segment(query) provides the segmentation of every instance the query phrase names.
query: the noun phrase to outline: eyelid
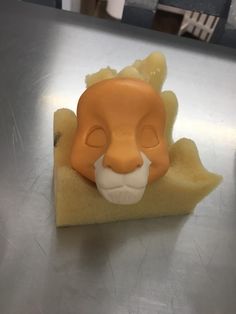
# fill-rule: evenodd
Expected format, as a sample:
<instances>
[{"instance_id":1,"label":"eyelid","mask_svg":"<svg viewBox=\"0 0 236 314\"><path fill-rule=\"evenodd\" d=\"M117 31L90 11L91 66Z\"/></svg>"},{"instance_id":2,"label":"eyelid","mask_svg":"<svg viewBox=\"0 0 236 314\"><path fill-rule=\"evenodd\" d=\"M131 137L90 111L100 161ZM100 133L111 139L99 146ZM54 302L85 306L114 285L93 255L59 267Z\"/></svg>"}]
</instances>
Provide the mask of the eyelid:
<instances>
[{"instance_id":1,"label":"eyelid","mask_svg":"<svg viewBox=\"0 0 236 314\"><path fill-rule=\"evenodd\" d=\"M159 143L158 135L157 134L155 129L151 126L145 126L144 128L143 126L140 137L140 142L142 146L142 147L147 148L152 148L156 147Z\"/></svg>"},{"instance_id":2,"label":"eyelid","mask_svg":"<svg viewBox=\"0 0 236 314\"><path fill-rule=\"evenodd\" d=\"M104 129L99 126L94 126L89 132L86 138L86 144L91 147L97 148L102 147L106 144L106 135Z\"/></svg>"}]
</instances>

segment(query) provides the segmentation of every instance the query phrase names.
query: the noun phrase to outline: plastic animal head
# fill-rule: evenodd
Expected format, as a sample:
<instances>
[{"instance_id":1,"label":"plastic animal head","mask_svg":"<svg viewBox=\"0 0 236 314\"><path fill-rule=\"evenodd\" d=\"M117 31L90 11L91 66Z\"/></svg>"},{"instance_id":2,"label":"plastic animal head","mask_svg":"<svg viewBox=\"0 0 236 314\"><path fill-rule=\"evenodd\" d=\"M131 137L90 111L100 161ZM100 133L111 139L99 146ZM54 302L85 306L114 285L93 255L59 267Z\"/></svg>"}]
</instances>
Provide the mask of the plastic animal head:
<instances>
[{"instance_id":1,"label":"plastic animal head","mask_svg":"<svg viewBox=\"0 0 236 314\"><path fill-rule=\"evenodd\" d=\"M163 176L167 171L169 167L169 159L167 143L164 136L165 122L165 112L163 103L159 94L149 84L137 79L123 78L115 78L102 81L90 87L84 92L79 101L77 113L78 121L78 125L71 154L71 165L79 173L97 184L98 189L107 200L115 203L128 204L137 202L142 198L146 185Z\"/></svg>"}]
</instances>

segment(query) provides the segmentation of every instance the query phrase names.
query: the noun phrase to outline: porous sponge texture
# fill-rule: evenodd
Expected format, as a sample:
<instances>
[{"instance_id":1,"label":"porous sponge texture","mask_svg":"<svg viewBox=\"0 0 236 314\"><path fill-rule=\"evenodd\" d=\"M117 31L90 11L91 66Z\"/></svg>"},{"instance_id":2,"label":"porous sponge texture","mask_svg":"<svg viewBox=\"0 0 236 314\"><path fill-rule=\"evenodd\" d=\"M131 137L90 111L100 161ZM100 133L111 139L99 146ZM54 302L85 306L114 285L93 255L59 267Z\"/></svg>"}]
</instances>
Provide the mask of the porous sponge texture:
<instances>
[{"instance_id":1,"label":"porous sponge texture","mask_svg":"<svg viewBox=\"0 0 236 314\"><path fill-rule=\"evenodd\" d=\"M201 200L217 186L221 182L221 177L215 174L209 172L202 166L196 146L193 141L186 139L182 139L170 146L170 153L171 165L166 175L161 179L148 186L142 199L139 203L132 205L117 205L107 202L98 192L95 184L84 178L72 169L69 161L71 148L77 125L77 120L75 114L71 111L67 109L60 109L55 113L54 120L54 126L55 134L60 134L56 140L54 151L54 176L55 190L56 212L56 222L57 226L63 226L85 224L102 223L123 220L135 219L173 215L177 215L190 213L199 201Z\"/></svg>"},{"instance_id":2,"label":"porous sponge texture","mask_svg":"<svg viewBox=\"0 0 236 314\"><path fill-rule=\"evenodd\" d=\"M86 77L86 82L87 88L98 82L106 79L110 79L116 77L126 77L140 79L150 84L155 90L160 91L165 80L167 74L167 70L166 61L164 55L159 52L153 52L146 58L142 60L137 60L131 65L126 67L119 72L114 69L109 68L111 67L104 68L97 72Z\"/></svg>"},{"instance_id":3,"label":"porous sponge texture","mask_svg":"<svg viewBox=\"0 0 236 314\"><path fill-rule=\"evenodd\" d=\"M178 106L176 97L174 93L170 91L160 93L165 106L166 116L166 126L165 133L169 147L171 165L166 175L159 180L147 186L144 196L139 203L131 205L118 205L110 203L104 199L98 191L95 184L84 178L71 168L70 163L70 154L75 133L77 126L77 118L73 111L66 109L61 109L55 112L54 117L54 179L56 210L56 222L57 226L64 226L88 224L101 223L123 220L137 219L173 215L180 215L190 213L198 203L216 187L221 182L222 177L213 173L208 172L203 166L200 160L196 145L193 141L183 138L173 144L172 133L173 125L175 120ZM163 83L166 76L166 65L164 56L159 53L153 53L145 59L137 61L132 65L123 69L119 73L115 70L109 68L103 69L92 75L87 76L86 81L88 87L102 80L112 78L117 76L139 78L151 84L153 88L160 92Z\"/></svg>"}]
</instances>

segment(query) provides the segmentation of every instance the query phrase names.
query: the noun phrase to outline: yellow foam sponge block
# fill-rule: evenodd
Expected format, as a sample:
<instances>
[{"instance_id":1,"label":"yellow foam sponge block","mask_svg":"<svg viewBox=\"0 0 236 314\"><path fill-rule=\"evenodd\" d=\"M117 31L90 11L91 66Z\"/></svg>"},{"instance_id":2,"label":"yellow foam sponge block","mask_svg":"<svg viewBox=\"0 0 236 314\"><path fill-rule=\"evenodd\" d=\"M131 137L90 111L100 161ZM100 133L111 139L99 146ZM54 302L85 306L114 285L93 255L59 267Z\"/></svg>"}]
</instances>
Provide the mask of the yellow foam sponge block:
<instances>
[{"instance_id":1,"label":"yellow foam sponge block","mask_svg":"<svg viewBox=\"0 0 236 314\"><path fill-rule=\"evenodd\" d=\"M139 203L131 205L118 205L110 203L104 199L98 191L96 185L83 177L71 168L70 163L70 154L75 132L77 127L77 118L73 111L66 109L60 109L54 113L54 180L56 211L56 222L57 226L63 226L102 223L123 220L137 219L173 215L180 215L190 213L198 203L216 187L221 181L223 177L207 171L203 166L200 160L196 145L193 141L185 138L181 139L174 143L172 137L172 130L177 111L177 100L174 93L170 91L161 92L161 88L166 75L166 66L164 57L159 53L153 53L145 59L137 61L132 65L124 69L118 73L110 68L103 69L92 75L86 76L87 86L90 86L104 79L120 76L140 78L149 83L160 93L164 103L167 117L165 134L169 145L169 149L171 165L166 175L159 180L147 186L146 190L142 199Z\"/></svg>"},{"instance_id":2,"label":"yellow foam sponge block","mask_svg":"<svg viewBox=\"0 0 236 314\"><path fill-rule=\"evenodd\" d=\"M196 146L193 141L186 139L182 139L171 145L170 150L171 166L168 172L163 178L147 187L143 198L138 204L130 205L117 205L107 202L97 190L96 185L81 176L70 167L69 157L77 122L75 114L71 111L67 109L60 109L55 113L54 120L55 144L54 153L54 176L55 190L56 212L56 222L57 226L63 226L85 224L102 223L121 220L136 219L161 216L185 214L190 213L199 201L200 201L220 183L221 177L215 174L208 172L201 164Z\"/></svg>"}]
</instances>

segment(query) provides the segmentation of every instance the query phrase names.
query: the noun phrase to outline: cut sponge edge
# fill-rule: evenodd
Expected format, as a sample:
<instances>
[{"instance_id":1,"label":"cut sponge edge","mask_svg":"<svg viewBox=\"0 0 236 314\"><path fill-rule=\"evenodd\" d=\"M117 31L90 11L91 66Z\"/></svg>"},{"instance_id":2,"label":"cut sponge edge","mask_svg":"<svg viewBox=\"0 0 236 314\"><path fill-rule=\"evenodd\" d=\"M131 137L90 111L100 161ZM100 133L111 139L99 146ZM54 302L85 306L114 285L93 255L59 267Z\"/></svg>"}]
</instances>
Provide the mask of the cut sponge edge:
<instances>
[{"instance_id":1,"label":"cut sponge edge","mask_svg":"<svg viewBox=\"0 0 236 314\"><path fill-rule=\"evenodd\" d=\"M54 159L54 178L56 213L56 222L57 226L64 226L103 223L116 221L156 217L172 215L179 215L191 213L195 206L221 182L222 177L213 173L208 172L203 166L200 160L196 146L193 141L186 139L181 139L170 146L170 152L171 166L166 175L161 179L148 186L141 201L139 203L131 205L117 205L110 203L103 198L97 190L96 185L81 176L70 167L70 153L73 140L77 125L77 119L74 113L67 109L59 109L54 116L54 134L55 138Z\"/></svg>"}]
</instances>

